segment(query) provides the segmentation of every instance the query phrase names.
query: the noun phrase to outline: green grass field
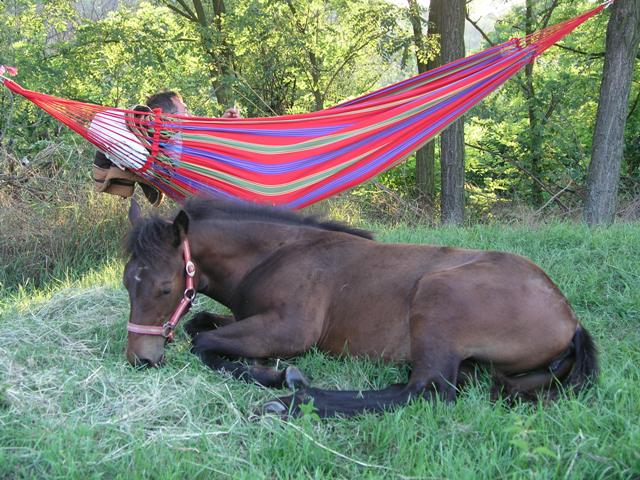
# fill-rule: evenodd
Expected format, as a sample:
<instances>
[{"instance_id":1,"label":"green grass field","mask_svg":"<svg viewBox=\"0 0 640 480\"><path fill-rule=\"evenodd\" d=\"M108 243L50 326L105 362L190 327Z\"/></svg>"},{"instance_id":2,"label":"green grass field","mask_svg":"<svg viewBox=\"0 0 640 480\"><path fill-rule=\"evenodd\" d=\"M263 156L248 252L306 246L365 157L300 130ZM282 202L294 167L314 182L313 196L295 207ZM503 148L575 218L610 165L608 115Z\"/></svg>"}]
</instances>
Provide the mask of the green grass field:
<instances>
[{"instance_id":1,"label":"green grass field","mask_svg":"<svg viewBox=\"0 0 640 480\"><path fill-rule=\"evenodd\" d=\"M318 421L312 415L286 422L270 417L252 418L253 409L277 393L242 383L204 368L190 353L183 333L167 351L167 366L139 372L126 365L123 353L129 304L120 280L122 264L117 260L76 280L53 283L43 290L0 293L0 478L167 478L449 478L453 479L500 478L638 478L640 470L640 225L620 225L593 231L573 223L537 227L482 226L460 229L390 229L379 234L380 240L440 244L511 251L529 257L543 267L565 293L599 346L602 374L598 386L577 398L566 398L552 404L506 406L488 401L488 379L467 388L453 405L419 401L383 415L365 415L351 419ZM299 365L317 387L376 389L406 379L405 367L350 359L335 359L313 351L303 357L281 362Z\"/></svg>"}]
</instances>

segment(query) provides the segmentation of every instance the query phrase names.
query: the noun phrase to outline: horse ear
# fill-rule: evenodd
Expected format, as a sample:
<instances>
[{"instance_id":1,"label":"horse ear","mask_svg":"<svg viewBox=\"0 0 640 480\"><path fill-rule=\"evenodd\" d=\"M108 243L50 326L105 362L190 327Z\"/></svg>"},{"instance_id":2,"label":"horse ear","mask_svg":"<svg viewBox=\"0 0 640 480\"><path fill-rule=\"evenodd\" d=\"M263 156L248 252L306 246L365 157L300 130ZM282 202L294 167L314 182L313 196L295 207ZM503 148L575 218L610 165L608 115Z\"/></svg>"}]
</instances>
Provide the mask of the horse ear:
<instances>
[{"instance_id":1,"label":"horse ear","mask_svg":"<svg viewBox=\"0 0 640 480\"><path fill-rule=\"evenodd\" d=\"M131 201L129 210L128 215L128 219L132 226L134 225L142 219L142 215L140 206L134 198L132 198Z\"/></svg>"},{"instance_id":2,"label":"horse ear","mask_svg":"<svg viewBox=\"0 0 640 480\"><path fill-rule=\"evenodd\" d=\"M181 210L178 214L174 220L173 224L174 234L175 234L174 245L177 246L182 242L187 235L189 226L189 218L185 211Z\"/></svg>"}]
</instances>

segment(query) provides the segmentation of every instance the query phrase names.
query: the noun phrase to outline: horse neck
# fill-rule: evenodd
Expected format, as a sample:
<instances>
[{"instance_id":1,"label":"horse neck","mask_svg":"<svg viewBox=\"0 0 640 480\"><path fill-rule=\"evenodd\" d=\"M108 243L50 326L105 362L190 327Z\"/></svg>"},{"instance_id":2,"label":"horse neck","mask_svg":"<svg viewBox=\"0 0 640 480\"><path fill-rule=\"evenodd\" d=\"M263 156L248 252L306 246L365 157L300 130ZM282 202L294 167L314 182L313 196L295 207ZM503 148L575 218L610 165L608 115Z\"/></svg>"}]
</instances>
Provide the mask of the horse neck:
<instances>
[{"instance_id":1,"label":"horse neck","mask_svg":"<svg viewBox=\"0 0 640 480\"><path fill-rule=\"evenodd\" d=\"M257 221L207 220L191 228L189 236L192 246L192 254L197 267L207 278L209 283L208 294L218 301L229 306L234 293L244 277L278 250L292 243L302 241L305 237L317 235L318 230L291 225Z\"/></svg>"}]
</instances>

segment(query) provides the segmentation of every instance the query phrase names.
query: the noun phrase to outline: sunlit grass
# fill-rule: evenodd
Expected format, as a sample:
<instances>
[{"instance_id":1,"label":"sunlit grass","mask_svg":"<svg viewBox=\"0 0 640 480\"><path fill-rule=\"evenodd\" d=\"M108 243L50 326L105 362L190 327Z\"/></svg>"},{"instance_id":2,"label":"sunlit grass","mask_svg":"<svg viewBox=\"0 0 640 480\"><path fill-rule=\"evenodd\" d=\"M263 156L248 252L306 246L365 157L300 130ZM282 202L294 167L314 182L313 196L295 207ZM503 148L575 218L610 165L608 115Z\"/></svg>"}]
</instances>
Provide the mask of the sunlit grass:
<instances>
[{"instance_id":1,"label":"sunlit grass","mask_svg":"<svg viewBox=\"0 0 640 480\"><path fill-rule=\"evenodd\" d=\"M563 223L542 227L485 227L429 229L395 228L378 233L381 241L431 243L512 251L530 257L544 268L570 299L580 319L594 336L601 352L602 376L598 386L586 394L549 404L506 406L488 401L488 381L482 380L463 391L455 405L430 404L422 400L385 414L320 422L308 417L287 422L252 416L255 409L275 393L205 369L190 353L184 333L168 350L166 367L138 372L127 365L123 355L128 307L127 293L121 285L121 260L113 260L76 278L72 274L39 290L25 289L4 293L0 300L0 478L319 478L633 478L640 475L640 293L640 226L618 224L609 229L593 230ZM377 388L406 379L406 367L346 358L334 359L314 350L302 357L280 363L295 363L311 377L314 385L330 388Z\"/></svg>"}]
</instances>

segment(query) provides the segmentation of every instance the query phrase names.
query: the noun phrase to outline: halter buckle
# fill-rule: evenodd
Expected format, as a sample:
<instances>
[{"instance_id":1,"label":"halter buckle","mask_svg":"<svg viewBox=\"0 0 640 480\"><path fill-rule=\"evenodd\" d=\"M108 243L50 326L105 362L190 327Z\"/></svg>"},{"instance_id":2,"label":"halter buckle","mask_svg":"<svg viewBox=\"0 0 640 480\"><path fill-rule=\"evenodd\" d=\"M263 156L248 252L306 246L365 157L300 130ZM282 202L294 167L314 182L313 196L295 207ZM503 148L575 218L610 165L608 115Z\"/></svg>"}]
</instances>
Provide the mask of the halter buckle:
<instances>
[{"instance_id":1,"label":"halter buckle","mask_svg":"<svg viewBox=\"0 0 640 480\"><path fill-rule=\"evenodd\" d=\"M193 288L186 288L184 292L184 298L189 302L193 302L193 301L195 298L196 294L196 290Z\"/></svg>"},{"instance_id":2,"label":"halter buckle","mask_svg":"<svg viewBox=\"0 0 640 480\"><path fill-rule=\"evenodd\" d=\"M164 337L169 340L173 337L173 333L174 327L170 322L165 322L163 325L163 337Z\"/></svg>"},{"instance_id":3,"label":"halter buckle","mask_svg":"<svg viewBox=\"0 0 640 480\"><path fill-rule=\"evenodd\" d=\"M196 271L194 263L190 260L186 262L185 266L185 270L187 275L192 278L195 276L195 271Z\"/></svg>"}]
</instances>

